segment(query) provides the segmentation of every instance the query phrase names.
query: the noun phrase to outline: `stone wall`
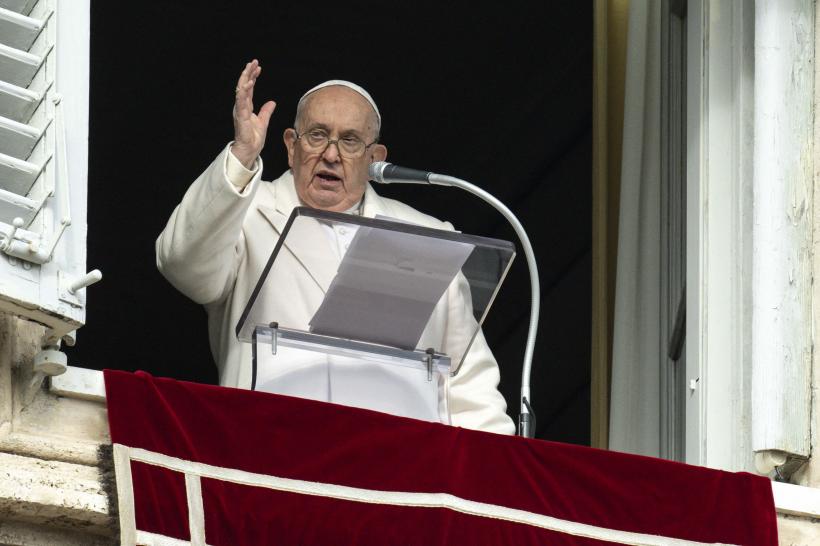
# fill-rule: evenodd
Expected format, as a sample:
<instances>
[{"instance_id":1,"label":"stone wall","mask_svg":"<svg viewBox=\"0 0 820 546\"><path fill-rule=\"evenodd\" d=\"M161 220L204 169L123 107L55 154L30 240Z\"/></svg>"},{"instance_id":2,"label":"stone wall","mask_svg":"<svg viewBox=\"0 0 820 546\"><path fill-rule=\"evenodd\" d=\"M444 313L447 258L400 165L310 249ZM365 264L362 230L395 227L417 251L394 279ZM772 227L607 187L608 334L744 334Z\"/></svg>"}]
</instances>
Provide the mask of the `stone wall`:
<instances>
[{"instance_id":1,"label":"stone wall","mask_svg":"<svg viewBox=\"0 0 820 546\"><path fill-rule=\"evenodd\" d=\"M113 490L113 472L104 455L110 442L104 400L80 399L57 395L48 389L49 380L33 372L33 358L40 350L45 327L5 314L0 314L0 545L91 545L118 544L116 516L112 509L107 490Z\"/></svg>"}]
</instances>

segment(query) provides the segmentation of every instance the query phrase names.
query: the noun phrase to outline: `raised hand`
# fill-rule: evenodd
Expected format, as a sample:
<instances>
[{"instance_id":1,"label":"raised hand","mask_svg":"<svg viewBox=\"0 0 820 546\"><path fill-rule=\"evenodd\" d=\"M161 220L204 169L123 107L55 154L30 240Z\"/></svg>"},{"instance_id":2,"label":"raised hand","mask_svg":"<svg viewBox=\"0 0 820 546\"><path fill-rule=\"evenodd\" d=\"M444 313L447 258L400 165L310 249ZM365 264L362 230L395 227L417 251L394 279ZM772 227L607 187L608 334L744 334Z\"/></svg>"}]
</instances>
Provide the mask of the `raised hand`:
<instances>
[{"instance_id":1,"label":"raised hand","mask_svg":"<svg viewBox=\"0 0 820 546\"><path fill-rule=\"evenodd\" d=\"M262 69L258 61L255 59L246 65L240 76L235 90L236 94L233 112L233 119L235 132L234 141L231 150L234 155L246 168L251 169L256 159L259 155L264 145L269 121L276 105L274 101L269 101L262 105L258 113L254 113L253 100L253 89Z\"/></svg>"}]
</instances>

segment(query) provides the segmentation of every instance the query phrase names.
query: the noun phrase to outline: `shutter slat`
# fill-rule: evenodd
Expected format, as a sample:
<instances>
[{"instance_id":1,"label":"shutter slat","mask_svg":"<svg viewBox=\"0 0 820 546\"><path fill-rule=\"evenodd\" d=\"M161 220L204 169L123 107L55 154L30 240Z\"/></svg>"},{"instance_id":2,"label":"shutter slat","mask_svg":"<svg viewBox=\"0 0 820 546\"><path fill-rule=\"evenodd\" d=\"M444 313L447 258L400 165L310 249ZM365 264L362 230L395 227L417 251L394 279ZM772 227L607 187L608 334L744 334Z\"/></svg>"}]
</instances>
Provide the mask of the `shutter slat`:
<instances>
[{"instance_id":1,"label":"shutter slat","mask_svg":"<svg viewBox=\"0 0 820 546\"><path fill-rule=\"evenodd\" d=\"M44 58L40 56L4 45L0 43L0 79L7 82L20 87L28 87L44 62Z\"/></svg>"},{"instance_id":2,"label":"shutter slat","mask_svg":"<svg viewBox=\"0 0 820 546\"><path fill-rule=\"evenodd\" d=\"M0 117L0 153L4 153L20 159L27 159L37 143L43 135L45 129L39 129L31 125L26 125L4 117Z\"/></svg>"},{"instance_id":3,"label":"shutter slat","mask_svg":"<svg viewBox=\"0 0 820 546\"><path fill-rule=\"evenodd\" d=\"M43 98L43 94L2 81L0 81L0 116L8 118L21 123L25 123L29 121Z\"/></svg>"},{"instance_id":4,"label":"shutter slat","mask_svg":"<svg viewBox=\"0 0 820 546\"><path fill-rule=\"evenodd\" d=\"M24 15L29 15L36 4L38 0L0 0L0 7Z\"/></svg>"},{"instance_id":5,"label":"shutter slat","mask_svg":"<svg viewBox=\"0 0 820 546\"><path fill-rule=\"evenodd\" d=\"M37 164L16 158L6 154L0 153L0 188L13 193L23 196L27 194L38 177L45 167L47 160L41 164Z\"/></svg>"},{"instance_id":6,"label":"shutter slat","mask_svg":"<svg viewBox=\"0 0 820 546\"><path fill-rule=\"evenodd\" d=\"M23 219L26 226L30 223L39 209L39 203L32 199L25 197L0 189L0 222L12 225L14 218L18 217Z\"/></svg>"},{"instance_id":7,"label":"shutter slat","mask_svg":"<svg viewBox=\"0 0 820 546\"><path fill-rule=\"evenodd\" d=\"M28 51L31 46L39 35L45 24L45 20L29 17L7 9L0 8L0 43L22 50Z\"/></svg>"}]
</instances>

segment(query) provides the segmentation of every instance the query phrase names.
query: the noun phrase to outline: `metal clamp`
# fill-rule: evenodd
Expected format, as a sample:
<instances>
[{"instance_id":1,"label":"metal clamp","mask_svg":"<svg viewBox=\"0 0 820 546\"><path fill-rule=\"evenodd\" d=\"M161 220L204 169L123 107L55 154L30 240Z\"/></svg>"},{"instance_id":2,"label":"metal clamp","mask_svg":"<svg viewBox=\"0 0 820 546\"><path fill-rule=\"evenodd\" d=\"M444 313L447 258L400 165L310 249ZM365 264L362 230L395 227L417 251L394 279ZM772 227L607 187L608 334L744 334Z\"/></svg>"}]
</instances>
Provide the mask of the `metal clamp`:
<instances>
[{"instance_id":1,"label":"metal clamp","mask_svg":"<svg viewBox=\"0 0 820 546\"><path fill-rule=\"evenodd\" d=\"M432 347L425 350L425 358L427 369L427 380L432 382L433 376L433 359L435 355L435 351Z\"/></svg>"},{"instance_id":2,"label":"metal clamp","mask_svg":"<svg viewBox=\"0 0 820 546\"><path fill-rule=\"evenodd\" d=\"M279 333L278 331L279 327L278 322L271 322L268 327L272 330L271 335L271 355L275 356L277 353L277 340Z\"/></svg>"},{"instance_id":3,"label":"metal clamp","mask_svg":"<svg viewBox=\"0 0 820 546\"><path fill-rule=\"evenodd\" d=\"M525 410L520 413L519 418L519 436L527 438L533 438L535 434L536 424L536 416L528 399L525 396L522 400Z\"/></svg>"}]
</instances>

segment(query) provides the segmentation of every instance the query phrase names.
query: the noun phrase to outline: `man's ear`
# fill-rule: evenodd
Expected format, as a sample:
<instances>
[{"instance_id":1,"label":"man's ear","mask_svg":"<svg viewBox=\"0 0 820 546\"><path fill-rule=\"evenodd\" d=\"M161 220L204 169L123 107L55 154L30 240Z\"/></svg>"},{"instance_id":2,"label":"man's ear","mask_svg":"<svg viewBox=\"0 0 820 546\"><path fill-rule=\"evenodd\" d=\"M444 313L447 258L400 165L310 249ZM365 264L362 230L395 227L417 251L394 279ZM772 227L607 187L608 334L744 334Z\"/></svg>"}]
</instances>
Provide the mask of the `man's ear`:
<instances>
[{"instance_id":1,"label":"man's ear","mask_svg":"<svg viewBox=\"0 0 820 546\"><path fill-rule=\"evenodd\" d=\"M371 162L385 161L387 157L387 149L385 145L380 144L376 144L372 147L371 158Z\"/></svg>"},{"instance_id":2,"label":"man's ear","mask_svg":"<svg viewBox=\"0 0 820 546\"><path fill-rule=\"evenodd\" d=\"M297 138L295 130L292 128L286 128L283 134L283 140L286 147L288 158L288 163L290 168L293 168L294 160L294 151L296 143Z\"/></svg>"}]
</instances>

